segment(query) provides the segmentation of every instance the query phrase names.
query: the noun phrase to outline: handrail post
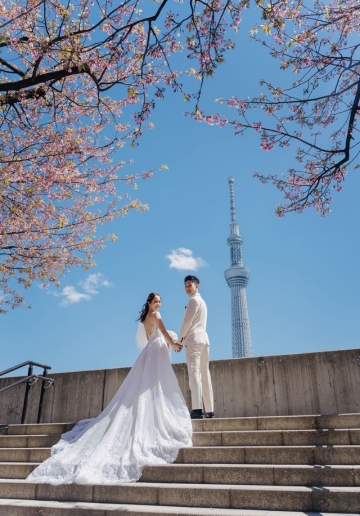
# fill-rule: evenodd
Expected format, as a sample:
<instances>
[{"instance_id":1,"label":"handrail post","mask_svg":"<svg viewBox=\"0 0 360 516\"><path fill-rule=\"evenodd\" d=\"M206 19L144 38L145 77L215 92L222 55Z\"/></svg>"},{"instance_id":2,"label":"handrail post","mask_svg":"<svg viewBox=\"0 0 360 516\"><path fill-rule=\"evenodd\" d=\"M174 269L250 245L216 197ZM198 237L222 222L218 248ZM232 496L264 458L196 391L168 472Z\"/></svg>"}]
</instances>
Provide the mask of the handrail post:
<instances>
[{"instance_id":1,"label":"handrail post","mask_svg":"<svg viewBox=\"0 0 360 516\"><path fill-rule=\"evenodd\" d=\"M37 423L40 423L42 412L43 403L43 399L45 391L45 386L44 379L42 379L42 383L40 396L38 412L37 419ZM44 368L43 375L43 377L47 377L47 369Z\"/></svg>"},{"instance_id":2,"label":"handrail post","mask_svg":"<svg viewBox=\"0 0 360 516\"><path fill-rule=\"evenodd\" d=\"M52 367L32 361L27 361L3 371L0 371L0 377L3 376L28 365L28 376L20 379L5 387L0 388L0 393L1 393L22 383L26 383L26 387L21 419L21 424L26 424L28 408L28 404L31 386L39 379L42 380L37 417L37 422L40 422L42 415L43 402L45 390L51 385L55 385L55 380L47 377L48 370ZM43 368L43 375L33 374L33 366Z\"/></svg>"},{"instance_id":3,"label":"handrail post","mask_svg":"<svg viewBox=\"0 0 360 516\"><path fill-rule=\"evenodd\" d=\"M24 424L26 419L27 414L28 402L29 395L30 391L31 385L28 380L28 383L27 381L26 386L24 402L22 414L21 424ZM33 373L33 366L31 363L29 366L28 372L28 376L31 376Z\"/></svg>"}]
</instances>

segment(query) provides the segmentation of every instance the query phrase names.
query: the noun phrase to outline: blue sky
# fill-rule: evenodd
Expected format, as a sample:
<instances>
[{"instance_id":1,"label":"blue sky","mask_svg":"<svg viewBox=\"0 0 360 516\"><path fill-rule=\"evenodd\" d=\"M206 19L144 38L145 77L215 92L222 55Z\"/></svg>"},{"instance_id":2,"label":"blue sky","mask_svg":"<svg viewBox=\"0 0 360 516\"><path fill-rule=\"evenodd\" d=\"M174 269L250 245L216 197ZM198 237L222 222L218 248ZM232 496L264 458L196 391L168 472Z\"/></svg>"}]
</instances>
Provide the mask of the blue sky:
<instances>
[{"instance_id":1,"label":"blue sky","mask_svg":"<svg viewBox=\"0 0 360 516\"><path fill-rule=\"evenodd\" d=\"M252 173L282 173L292 166L294 148L266 153L260 149L258 135L235 136L230 127L220 128L196 123L182 114L188 107L181 96L168 92L165 100L158 103L152 118L156 128L145 133L138 148L125 148L119 157L136 161L126 173L148 170L166 164L170 170L156 173L152 179L140 182L132 196L150 205L150 210L142 214L134 212L106 226L105 233L116 233L118 240L96 255L97 266L86 273L76 268L63 279L59 288L46 291L35 285L25 294L33 310L17 309L1 317L2 335L1 370L28 359L48 363L55 372L131 366L138 354L134 341L138 312L150 291L160 292L163 302L161 313L167 328L179 332L187 299L183 289L183 278L189 271L171 268L170 254L180 248L190 249L194 258L202 260L196 273L201 279L201 292L209 308L208 330L211 342L211 359L231 358L230 291L224 279L224 270L229 266L230 252L226 242L230 220L228 176L234 175L237 216L243 240L243 260L251 273L247 294L254 355L286 354L359 347L360 324L359 309L360 276L359 261L360 178L358 172L351 170L346 179L343 192L335 195L331 214L323 220L313 211L276 218L274 214L275 206L282 201L281 194L271 186L262 186ZM222 97L252 95L258 90L258 80L265 76L277 77L276 64L261 47L248 39L249 25L245 25L237 40L238 48L230 53L215 78L207 80L203 103L206 109L216 110L215 98ZM173 354L173 361L185 361L184 353Z\"/></svg>"}]
</instances>

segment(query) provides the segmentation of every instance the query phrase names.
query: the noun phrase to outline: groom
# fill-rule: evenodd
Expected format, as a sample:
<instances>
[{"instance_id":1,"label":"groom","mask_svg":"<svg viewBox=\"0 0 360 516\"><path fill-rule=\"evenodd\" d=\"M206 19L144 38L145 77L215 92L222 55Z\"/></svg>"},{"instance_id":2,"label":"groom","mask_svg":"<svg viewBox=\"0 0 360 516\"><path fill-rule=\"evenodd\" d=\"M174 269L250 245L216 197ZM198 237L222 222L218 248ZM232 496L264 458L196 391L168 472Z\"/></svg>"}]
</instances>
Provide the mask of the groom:
<instances>
[{"instance_id":1,"label":"groom","mask_svg":"<svg viewBox=\"0 0 360 516\"><path fill-rule=\"evenodd\" d=\"M192 401L192 410L190 414L192 419L204 419L203 402L205 409L207 418L214 418L214 408L212 384L209 369L209 340L206 332L207 312L207 306L198 291L200 280L195 276L190 275L185 277L184 281L185 285L185 290L190 299L186 308L184 319L179 337L179 344L185 346L190 388Z\"/></svg>"}]
</instances>

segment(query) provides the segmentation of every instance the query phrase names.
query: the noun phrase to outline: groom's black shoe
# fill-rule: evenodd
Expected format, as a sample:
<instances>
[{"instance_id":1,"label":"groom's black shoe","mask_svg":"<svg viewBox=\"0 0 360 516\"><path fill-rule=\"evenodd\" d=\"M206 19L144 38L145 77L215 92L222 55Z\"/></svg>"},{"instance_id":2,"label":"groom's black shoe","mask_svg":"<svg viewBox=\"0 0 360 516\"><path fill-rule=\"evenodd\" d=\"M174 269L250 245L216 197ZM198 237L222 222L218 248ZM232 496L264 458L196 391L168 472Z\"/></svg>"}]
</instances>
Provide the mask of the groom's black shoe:
<instances>
[{"instance_id":1,"label":"groom's black shoe","mask_svg":"<svg viewBox=\"0 0 360 516\"><path fill-rule=\"evenodd\" d=\"M214 418L214 412L209 412L208 414L207 412L205 417L208 418Z\"/></svg>"},{"instance_id":2,"label":"groom's black shoe","mask_svg":"<svg viewBox=\"0 0 360 516\"><path fill-rule=\"evenodd\" d=\"M191 419L203 419L204 417L204 411L201 409L194 409L196 410L192 410L190 414Z\"/></svg>"}]
</instances>

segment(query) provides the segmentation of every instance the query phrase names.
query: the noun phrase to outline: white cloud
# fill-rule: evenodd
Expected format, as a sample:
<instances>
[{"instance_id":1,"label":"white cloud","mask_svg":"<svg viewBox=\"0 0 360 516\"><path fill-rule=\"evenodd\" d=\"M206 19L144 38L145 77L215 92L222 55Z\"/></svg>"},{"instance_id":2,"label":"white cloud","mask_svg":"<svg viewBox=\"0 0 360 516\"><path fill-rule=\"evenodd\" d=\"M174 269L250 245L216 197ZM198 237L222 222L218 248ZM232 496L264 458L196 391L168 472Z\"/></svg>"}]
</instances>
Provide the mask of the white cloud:
<instances>
[{"instance_id":1,"label":"white cloud","mask_svg":"<svg viewBox=\"0 0 360 516\"><path fill-rule=\"evenodd\" d=\"M71 304L78 303L83 300L87 300L86 301L90 300L92 296L84 293L78 292L74 286L67 286L65 287L64 287L61 293L55 293L53 294L57 297L63 297L63 298L60 304L62 306L67 306Z\"/></svg>"},{"instance_id":2,"label":"white cloud","mask_svg":"<svg viewBox=\"0 0 360 516\"><path fill-rule=\"evenodd\" d=\"M89 294L94 295L98 293L98 288L102 286L107 287L113 287L113 284L106 280L103 275L102 273L98 273L94 274L91 274L87 277L85 281L83 281L79 282L79 284L84 290L86 292Z\"/></svg>"},{"instance_id":3,"label":"white cloud","mask_svg":"<svg viewBox=\"0 0 360 516\"><path fill-rule=\"evenodd\" d=\"M180 248L171 251L171 253L165 256L170 260L170 268L174 268L178 270L182 270L195 271L202 267L209 265L200 257L196 258L193 256L193 252L189 249L180 247Z\"/></svg>"},{"instance_id":4,"label":"white cloud","mask_svg":"<svg viewBox=\"0 0 360 516\"><path fill-rule=\"evenodd\" d=\"M70 285L63 288L61 292L59 292L48 290L47 292L52 295L63 298L61 301L60 306L68 306L72 304L78 303L82 301L89 301L94 295L98 294L98 289L101 287L113 287L113 284L107 280L105 278L102 273L98 273L94 274L89 274L85 280L78 283L82 288L84 292L79 291L75 286Z\"/></svg>"}]
</instances>

